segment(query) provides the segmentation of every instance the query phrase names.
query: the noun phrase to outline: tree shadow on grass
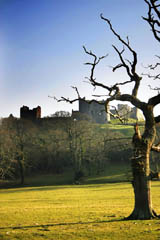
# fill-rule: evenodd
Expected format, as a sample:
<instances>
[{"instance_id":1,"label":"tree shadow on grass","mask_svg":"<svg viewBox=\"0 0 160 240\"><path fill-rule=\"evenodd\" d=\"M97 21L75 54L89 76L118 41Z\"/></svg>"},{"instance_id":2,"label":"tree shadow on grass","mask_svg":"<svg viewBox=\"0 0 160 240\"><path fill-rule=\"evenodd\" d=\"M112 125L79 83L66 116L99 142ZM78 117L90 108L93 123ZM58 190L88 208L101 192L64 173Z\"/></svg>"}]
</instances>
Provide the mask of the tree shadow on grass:
<instances>
[{"instance_id":1,"label":"tree shadow on grass","mask_svg":"<svg viewBox=\"0 0 160 240\"><path fill-rule=\"evenodd\" d=\"M74 176L74 171L70 170L69 169L66 173L60 174L47 174L35 175L32 177L26 176L25 181L26 182L22 185L21 186L20 181L19 179L12 181L0 181L0 189L24 188L33 187L43 187L52 186L71 185L75 185ZM91 177L86 176L83 180L79 182L80 186L86 185L90 185L90 186L95 184L98 185L112 183L117 183L128 182L128 179L124 176L125 174L121 172L123 171L114 170L113 172L112 168L108 173L100 175L96 175Z\"/></svg>"},{"instance_id":2,"label":"tree shadow on grass","mask_svg":"<svg viewBox=\"0 0 160 240\"><path fill-rule=\"evenodd\" d=\"M1 193L9 193L13 192L16 193L39 191L49 191L49 190L53 191L66 189L70 188L77 189L92 189L92 191L104 191L104 184L106 184L106 190L114 190L117 185L119 190L121 189L124 190L124 186L122 188L121 184L123 183L125 184L130 182L116 182L112 183L108 182L110 183L98 184L82 184L78 185L74 184L58 185L53 185L35 186L31 186L29 185L13 187L9 188L2 188L0 192ZM126 187L125 188L126 189L130 189L130 186Z\"/></svg>"},{"instance_id":3,"label":"tree shadow on grass","mask_svg":"<svg viewBox=\"0 0 160 240\"><path fill-rule=\"evenodd\" d=\"M50 187L65 186L70 185L74 182L73 181L69 181L64 183L65 182L60 183L62 182L49 182L49 183L42 180L42 182L40 183L26 183L22 184L12 182L14 183L11 183L2 185L4 184L0 184L0 189L13 189L17 188L15 189L28 188L33 188L31 187L36 188L37 186L37 189L43 187L41 188L45 187L49 187L50 189Z\"/></svg>"},{"instance_id":4,"label":"tree shadow on grass","mask_svg":"<svg viewBox=\"0 0 160 240\"><path fill-rule=\"evenodd\" d=\"M47 224L34 225L26 226L20 226L4 227L0 227L0 230L10 230L8 229L17 230L21 230L25 229L28 230L26 229L39 228L46 229L50 227L65 226L81 225L98 224L108 223L115 222L122 222L127 220L124 218L122 219L114 219L99 221L82 222L81 221L79 222L73 222L63 223Z\"/></svg>"},{"instance_id":5,"label":"tree shadow on grass","mask_svg":"<svg viewBox=\"0 0 160 240\"><path fill-rule=\"evenodd\" d=\"M33 187L35 186L31 187L30 186L28 187L29 186L23 187L25 186L11 188L3 189L1 189L0 193L13 193L11 192L18 193L28 192L41 191L47 191L52 190L50 191L59 190L57 189L62 190L67 188L69 187L64 185L62 186L56 185L58 186L47 186Z\"/></svg>"}]
</instances>

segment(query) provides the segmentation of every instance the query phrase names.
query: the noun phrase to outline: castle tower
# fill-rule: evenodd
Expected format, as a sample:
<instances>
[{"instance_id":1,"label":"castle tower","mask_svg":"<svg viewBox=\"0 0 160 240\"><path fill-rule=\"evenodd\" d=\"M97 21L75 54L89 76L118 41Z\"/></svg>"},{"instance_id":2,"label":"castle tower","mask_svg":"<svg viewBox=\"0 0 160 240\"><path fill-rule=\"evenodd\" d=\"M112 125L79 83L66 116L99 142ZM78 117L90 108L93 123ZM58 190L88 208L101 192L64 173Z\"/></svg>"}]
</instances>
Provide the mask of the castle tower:
<instances>
[{"instance_id":1,"label":"castle tower","mask_svg":"<svg viewBox=\"0 0 160 240\"><path fill-rule=\"evenodd\" d=\"M33 108L31 111L28 106L24 106L20 108L20 118L24 119L28 119L32 120L41 118L41 108L39 105L37 108Z\"/></svg>"},{"instance_id":2,"label":"castle tower","mask_svg":"<svg viewBox=\"0 0 160 240\"><path fill-rule=\"evenodd\" d=\"M100 124L107 123L109 120L110 122L110 114L106 114L105 108L104 104L101 104L97 102L94 102L94 101L90 103L85 100L81 100L80 98L79 103L79 112L81 113L88 114L91 119L97 123L102 123ZM102 101L101 103L103 103Z\"/></svg>"}]
</instances>

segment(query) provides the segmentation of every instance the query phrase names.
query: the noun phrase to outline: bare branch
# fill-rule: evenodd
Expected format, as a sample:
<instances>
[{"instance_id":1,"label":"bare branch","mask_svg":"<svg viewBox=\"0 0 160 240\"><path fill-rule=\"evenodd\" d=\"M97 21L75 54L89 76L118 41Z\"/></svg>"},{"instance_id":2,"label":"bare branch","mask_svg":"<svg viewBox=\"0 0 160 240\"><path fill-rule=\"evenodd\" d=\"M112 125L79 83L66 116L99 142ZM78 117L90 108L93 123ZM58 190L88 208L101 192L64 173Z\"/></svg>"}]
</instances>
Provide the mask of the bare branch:
<instances>
[{"instance_id":1,"label":"bare branch","mask_svg":"<svg viewBox=\"0 0 160 240\"><path fill-rule=\"evenodd\" d=\"M156 0L144 0L148 6L148 16L146 17L141 17L146 21L147 21L150 26L154 36L157 41L160 42L160 8L159 10L160 4L156 5Z\"/></svg>"},{"instance_id":2,"label":"bare branch","mask_svg":"<svg viewBox=\"0 0 160 240\"><path fill-rule=\"evenodd\" d=\"M96 87L98 87L96 86L101 87L108 90L110 93L110 95L112 91L115 90L117 91L117 87L116 89L113 87L109 87L104 84L101 83L96 81L96 78L94 78L94 74L95 68L99 63L101 60L108 56L109 55L105 55L98 58L92 51L88 51L84 45L83 48L86 54L87 54L93 57L93 63L86 63L87 65L91 65L91 73L89 79L87 76L87 80L88 79L92 86Z\"/></svg>"},{"instance_id":3,"label":"bare branch","mask_svg":"<svg viewBox=\"0 0 160 240\"><path fill-rule=\"evenodd\" d=\"M160 94L157 95L149 99L148 104L153 106L154 107L160 103Z\"/></svg>"},{"instance_id":4,"label":"bare branch","mask_svg":"<svg viewBox=\"0 0 160 240\"><path fill-rule=\"evenodd\" d=\"M54 95L53 97L51 96L47 96L51 98L52 98L58 102L66 102L71 104L75 102L80 100L86 102L90 104L93 102L95 102L101 105L105 105L105 101L99 101L95 99L90 100L86 100L85 97L80 97L80 95L77 87L73 86L70 87L73 88L76 92L78 97L73 99L66 98L62 96L60 99L57 99Z\"/></svg>"},{"instance_id":5,"label":"bare branch","mask_svg":"<svg viewBox=\"0 0 160 240\"><path fill-rule=\"evenodd\" d=\"M147 78L152 78L154 80L160 79L160 74L155 75L147 74L141 74L143 75L149 77Z\"/></svg>"},{"instance_id":6,"label":"bare branch","mask_svg":"<svg viewBox=\"0 0 160 240\"><path fill-rule=\"evenodd\" d=\"M121 63L117 65L113 68L113 71L117 70L119 68L124 67L126 69L127 73L130 78L130 82L135 82L134 89L133 87L132 95L136 97L138 93L139 85L140 87L140 82L142 78L138 76L137 72L136 74L137 57L137 53L131 48L128 36L127 37L127 41L123 40L119 34L114 30L112 25L109 19L103 17L102 13L100 16L108 25L109 25L110 29L113 33L123 45L126 46L131 53L133 57L133 61L132 62L128 60L129 65L125 63L127 62L124 60L122 55L124 51L124 46L122 52L121 50L120 52L113 44L113 47L118 54L121 61Z\"/></svg>"},{"instance_id":7,"label":"bare branch","mask_svg":"<svg viewBox=\"0 0 160 240\"><path fill-rule=\"evenodd\" d=\"M155 70L159 65L160 67L160 63L158 62L155 64L150 64L147 66L142 66L147 69L149 68L151 70ZM160 62L160 56L156 55L155 55L158 59Z\"/></svg>"},{"instance_id":8,"label":"bare branch","mask_svg":"<svg viewBox=\"0 0 160 240\"><path fill-rule=\"evenodd\" d=\"M160 152L160 141L158 144L154 145L152 145L151 150L155 152Z\"/></svg>"},{"instance_id":9,"label":"bare branch","mask_svg":"<svg viewBox=\"0 0 160 240\"><path fill-rule=\"evenodd\" d=\"M126 60L130 65L131 67L132 65L131 60L130 62L127 58Z\"/></svg>"},{"instance_id":10,"label":"bare branch","mask_svg":"<svg viewBox=\"0 0 160 240\"><path fill-rule=\"evenodd\" d=\"M131 79L132 77L132 75L131 75L129 67L125 62L122 56L122 55L125 50L123 46L123 50L120 52L113 44L113 47L118 54L121 61L121 64L119 64L115 67L113 68L113 72L118 68L122 67L126 68L127 73Z\"/></svg>"},{"instance_id":11,"label":"bare branch","mask_svg":"<svg viewBox=\"0 0 160 240\"><path fill-rule=\"evenodd\" d=\"M118 83L116 83L115 86L119 86L129 84L127 83L132 83L134 81L131 80L129 80L124 82Z\"/></svg>"},{"instance_id":12,"label":"bare branch","mask_svg":"<svg viewBox=\"0 0 160 240\"><path fill-rule=\"evenodd\" d=\"M108 107L107 113L111 114L109 115L116 119L119 119L121 121L119 122L125 123L126 119L126 116L132 111L127 111L126 113L122 114L121 111L122 109L119 110L114 106L109 105L109 109ZM111 106L114 110L112 111L110 110Z\"/></svg>"},{"instance_id":13,"label":"bare branch","mask_svg":"<svg viewBox=\"0 0 160 240\"><path fill-rule=\"evenodd\" d=\"M156 63L155 65L152 64L150 65L147 66L152 70L155 70L159 65L160 67L160 63Z\"/></svg>"},{"instance_id":14,"label":"bare branch","mask_svg":"<svg viewBox=\"0 0 160 240\"><path fill-rule=\"evenodd\" d=\"M123 64L119 64L117 65L114 67L113 67L112 71L114 72L118 69L124 66Z\"/></svg>"},{"instance_id":15,"label":"bare branch","mask_svg":"<svg viewBox=\"0 0 160 240\"><path fill-rule=\"evenodd\" d=\"M91 95L94 97L108 97L108 95Z\"/></svg>"},{"instance_id":16,"label":"bare branch","mask_svg":"<svg viewBox=\"0 0 160 240\"><path fill-rule=\"evenodd\" d=\"M120 115L118 111L115 106L112 106L113 109L114 107L115 113L114 115L113 111L112 113L108 107L106 112L109 114L111 114L109 115L116 119L120 119L118 120L123 123L125 122L125 119L121 116Z\"/></svg>"},{"instance_id":17,"label":"bare branch","mask_svg":"<svg viewBox=\"0 0 160 240\"><path fill-rule=\"evenodd\" d=\"M156 87L154 88L150 86L152 85L147 85L149 86L151 90L154 90L158 91L158 95L159 93L160 88Z\"/></svg>"},{"instance_id":18,"label":"bare branch","mask_svg":"<svg viewBox=\"0 0 160 240\"><path fill-rule=\"evenodd\" d=\"M160 115L158 116L157 116L154 118L156 123L160 123Z\"/></svg>"},{"instance_id":19,"label":"bare branch","mask_svg":"<svg viewBox=\"0 0 160 240\"><path fill-rule=\"evenodd\" d=\"M79 100L81 98L78 90L77 87L73 86L71 86L76 92L78 96Z\"/></svg>"},{"instance_id":20,"label":"bare branch","mask_svg":"<svg viewBox=\"0 0 160 240\"><path fill-rule=\"evenodd\" d=\"M58 102L66 102L71 104L75 102L81 100L79 99L83 99L85 98L81 98L77 87L73 86L70 87L73 88L76 92L78 97L74 99L71 100L71 99L63 97L63 96L59 99L58 100L55 96L51 97L53 96L47 96L51 98L52 98Z\"/></svg>"},{"instance_id":21,"label":"bare branch","mask_svg":"<svg viewBox=\"0 0 160 240\"><path fill-rule=\"evenodd\" d=\"M160 80L160 74L156 74L144 73L146 74L142 73L141 75L146 76L149 78L152 78L154 80ZM143 67L151 70L151 71L158 70L156 69L160 66L160 62L156 62L158 63L147 65L149 66L145 66ZM155 56L159 59L157 60L160 60L160 56L157 56L157 55Z\"/></svg>"},{"instance_id":22,"label":"bare branch","mask_svg":"<svg viewBox=\"0 0 160 240\"><path fill-rule=\"evenodd\" d=\"M62 102L63 101L67 102L71 104L79 100L79 98L78 98L71 100L69 98L62 97L56 101L58 102Z\"/></svg>"},{"instance_id":23,"label":"bare branch","mask_svg":"<svg viewBox=\"0 0 160 240\"><path fill-rule=\"evenodd\" d=\"M134 74L136 69L137 59L137 54L130 46L129 39L127 36L127 42L121 38L121 37L113 28L111 23L109 19L103 17L102 13L100 16L101 18L102 19L107 22L110 28L113 33L118 39L119 41L127 47L132 54L133 56L133 62L131 72L132 70L132 74Z\"/></svg>"}]
</instances>

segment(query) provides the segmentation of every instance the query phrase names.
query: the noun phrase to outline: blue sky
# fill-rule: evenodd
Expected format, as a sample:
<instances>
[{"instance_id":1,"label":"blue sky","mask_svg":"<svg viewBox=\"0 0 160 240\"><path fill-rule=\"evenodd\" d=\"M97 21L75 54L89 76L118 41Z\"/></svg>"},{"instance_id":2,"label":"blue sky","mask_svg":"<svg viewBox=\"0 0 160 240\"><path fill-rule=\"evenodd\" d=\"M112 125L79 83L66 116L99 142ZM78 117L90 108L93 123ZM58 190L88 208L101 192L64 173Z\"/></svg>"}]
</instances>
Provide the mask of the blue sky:
<instances>
[{"instance_id":1,"label":"blue sky","mask_svg":"<svg viewBox=\"0 0 160 240\"><path fill-rule=\"evenodd\" d=\"M63 96L72 98L76 97L75 92L69 87L73 85L78 87L81 95L91 99L93 94L107 94L101 90L93 91L92 87L88 84L83 82L85 77L90 75L89 68L83 64L90 59L85 54L82 47L84 45L90 50L94 51L98 55L103 55L109 52L109 56L101 63L96 72L97 79L110 85L115 81L128 79L124 71L118 71L114 74L108 66L113 66L120 62L118 57L111 47L112 43L121 48L122 47L109 30L105 22L100 19L100 13L111 20L114 27L124 38L128 35L130 39L131 46L137 51L138 55L139 65L137 69L140 74L146 71L141 64L146 65L155 61L154 55L157 54L158 46L151 33L148 25L140 17L146 15L147 9L143 0L40 0L0 0L0 93L0 117L6 117L11 113L15 116L19 117L19 110L21 106L26 105L33 108L39 105L42 107L42 116L47 116L59 110L64 110L69 111L78 109L78 104L71 105L64 103L58 103L47 96L49 95L59 97ZM153 94L148 88L149 81L144 78L139 97L145 100ZM129 87L125 87L124 91L129 91ZM130 57L127 52L125 57Z\"/></svg>"}]
</instances>

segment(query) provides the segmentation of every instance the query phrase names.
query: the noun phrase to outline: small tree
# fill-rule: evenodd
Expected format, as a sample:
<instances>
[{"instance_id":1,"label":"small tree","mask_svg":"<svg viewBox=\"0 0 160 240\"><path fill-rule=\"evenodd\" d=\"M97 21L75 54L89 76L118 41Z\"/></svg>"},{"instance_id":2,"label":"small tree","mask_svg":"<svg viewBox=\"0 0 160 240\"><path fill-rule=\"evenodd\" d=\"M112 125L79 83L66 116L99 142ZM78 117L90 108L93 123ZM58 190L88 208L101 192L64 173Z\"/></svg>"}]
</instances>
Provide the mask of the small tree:
<instances>
[{"instance_id":1,"label":"small tree","mask_svg":"<svg viewBox=\"0 0 160 240\"><path fill-rule=\"evenodd\" d=\"M136 69L138 61L136 51L131 47L128 36L125 41L115 30L112 25L109 19L105 18L101 13L101 19L105 21L113 34L119 41L123 46L122 50L119 50L114 44L113 47L118 56L120 60L120 63L114 66L112 70L114 72L121 68L123 68L127 74L129 80L122 82L115 82L115 85L109 86L99 81L94 77L95 69L102 59L103 59L107 56L97 57L92 51L88 51L85 47L83 47L86 54L93 58L93 62L86 62L87 65L91 66L91 71L90 76L88 80L93 87L99 87L105 89L107 92L107 97L104 103L107 114L109 111L109 103L115 100L122 101L126 101L130 103L142 111L145 119L144 131L142 135L139 130L138 124L135 125L135 132L133 138L133 146L132 169L133 180L132 183L134 190L134 195L135 203L133 211L127 219L150 219L158 216L154 210L153 211L151 196L151 186L150 157L150 150L160 152L160 144L154 144L155 139L156 135L156 124L160 122L160 115L155 118L153 111L155 107L160 103L160 95L159 93L153 97L149 98L147 102L142 101L137 97L142 80L142 76L138 74ZM158 35L160 30L155 28L160 26L159 22L155 21L151 12L153 9L159 18L160 14L158 8L160 5L156 4L157 0L151 0L150 1L145 0L149 7L149 13L147 21L148 21L152 28L155 38L159 41ZM72 103L80 99L85 101L85 99L81 97L76 87L73 88L77 91L78 98L71 100L67 98L63 97L57 101L64 101ZM128 94L120 92L120 87L128 85L131 84L131 94L127 93ZM125 60L124 54L127 49L132 56L132 60Z\"/></svg>"}]
</instances>

